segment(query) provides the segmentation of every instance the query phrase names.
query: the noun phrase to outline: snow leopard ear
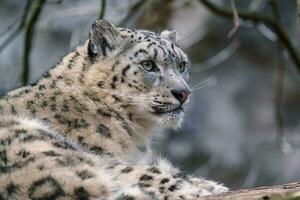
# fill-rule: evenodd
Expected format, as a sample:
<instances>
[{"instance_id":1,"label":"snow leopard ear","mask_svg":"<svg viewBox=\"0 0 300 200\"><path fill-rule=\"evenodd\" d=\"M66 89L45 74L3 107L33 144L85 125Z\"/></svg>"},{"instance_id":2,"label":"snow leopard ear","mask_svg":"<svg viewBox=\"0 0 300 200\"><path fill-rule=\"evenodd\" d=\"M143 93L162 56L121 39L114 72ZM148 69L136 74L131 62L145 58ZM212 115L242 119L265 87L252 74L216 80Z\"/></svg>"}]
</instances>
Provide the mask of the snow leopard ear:
<instances>
[{"instance_id":1,"label":"snow leopard ear","mask_svg":"<svg viewBox=\"0 0 300 200\"><path fill-rule=\"evenodd\" d=\"M116 49L121 39L120 33L114 25L105 20L98 20L93 23L90 30L89 36L89 40L88 51L89 55L93 57L101 55L105 57L107 56Z\"/></svg>"},{"instance_id":2,"label":"snow leopard ear","mask_svg":"<svg viewBox=\"0 0 300 200\"><path fill-rule=\"evenodd\" d=\"M168 39L174 43L176 43L176 30L168 31L170 30L165 30L161 32L161 36Z\"/></svg>"}]
</instances>

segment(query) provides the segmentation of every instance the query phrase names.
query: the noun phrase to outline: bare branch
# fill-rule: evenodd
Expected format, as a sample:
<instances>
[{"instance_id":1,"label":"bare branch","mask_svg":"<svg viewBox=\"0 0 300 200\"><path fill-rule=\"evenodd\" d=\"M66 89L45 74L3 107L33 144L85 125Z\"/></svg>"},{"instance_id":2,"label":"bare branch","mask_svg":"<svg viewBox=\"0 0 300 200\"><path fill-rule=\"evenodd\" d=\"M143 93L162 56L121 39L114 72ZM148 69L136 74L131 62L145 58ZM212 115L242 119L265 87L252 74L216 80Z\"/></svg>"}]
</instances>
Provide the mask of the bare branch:
<instances>
[{"instance_id":1,"label":"bare branch","mask_svg":"<svg viewBox=\"0 0 300 200\"><path fill-rule=\"evenodd\" d=\"M229 38L233 36L234 33L238 30L239 26L239 21L238 12L235 4L235 0L231 0L231 5L233 16L233 23L234 25L232 29L228 34L228 36Z\"/></svg>"},{"instance_id":2,"label":"bare branch","mask_svg":"<svg viewBox=\"0 0 300 200\"><path fill-rule=\"evenodd\" d=\"M267 186L249 189L243 189L235 191L232 191L225 193L213 196L209 196L200 198L197 199L201 200L233 200L237 199L242 200L259 200L257 199L265 200L263 199L270 200L295 200L299 199L300 195L299 190L300 192L300 183L298 182L294 182L296 183L291 183L282 185L272 186Z\"/></svg>"},{"instance_id":3,"label":"bare branch","mask_svg":"<svg viewBox=\"0 0 300 200\"><path fill-rule=\"evenodd\" d=\"M101 0L100 10L98 19L103 19L103 18L105 14L106 1L105 0Z\"/></svg>"},{"instance_id":4,"label":"bare branch","mask_svg":"<svg viewBox=\"0 0 300 200\"><path fill-rule=\"evenodd\" d=\"M292 149L291 145L288 143L284 133L284 121L283 117L282 110L284 91L285 66L284 57L284 51L283 46L280 40L277 40L278 58L278 64L276 73L275 86L274 105L275 117L277 128L277 143L282 152L287 153L288 153L293 150ZM281 18L279 9L278 4L276 0L268 0L268 4L271 8L274 20L276 20L277 21L280 26L281 24Z\"/></svg>"},{"instance_id":5,"label":"bare branch","mask_svg":"<svg viewBox=\"0 0 300 200\"><path fill-rule=\"evenodd\" d=\"M284 135L284 122L283 118L282 109L284 90L285 67L283 55L283 50L282 45L279 43L277 44L278 48L278 65L276 75L275 84L274 107L275 113L275 117L277 128L277 142L281 150L286 153L289 153L291 149L289 144L288 144L286 139Z\"/></svg>"},{"instance_id":6,"label":"bare branch","mask_svg":"<svg viewBox=\"0 0 300 200\"><path fill-rule=\"evenodd\" d=\"M243 12L239 11L239 18L252 21L254 23L263 23L271 29L276 34L278 38L287 50L296 67L298 74L300 74L300 57L299 57L295 47L293 45L290 39L284 29L276 22L268 17L257 15L256 13L252 12ZM208 0L198 0L204 5L213 12L221 16L231 19L233 15L232 11L226 8L224 8L213 3Z\"/></svg>"},{"instance_id":7,"label":"bare branch","mask_svg":"<svg viewBox=\"0 0 300 200\"><path fill-rule=\"evenodd\" d=\"M39 17L44 4L47 1L45 0L36 0L34 5L33 6L32 10L32 14L29 20L25 30L24 48L23 57L23 69L21 75L21 80L23 85L29 84L28 83L29 76L30 58L31 50L33 37L34 33L34 29Z\"/></svg>"},{"instance_id":8,"label":"bare branch","mask_svg":"<svg viewBox=\"0 0 300 200\"><path fill-rule=\"evenodd\" d=\"M276 42L278 39L276 34L274 34L274 32L269 29L265 24L259 23L256 27L257 29L264 37L273 42Z\"/></svg>"},{"instance_id":9,"label":"bare branch","mask_svg":"<svg viewBox=\"0 0 300 200\"><path fill-rule=\"evenodd\" d=\"M236 52L240 46L241 45L239 40L238 39L234 39L233 41L229 43L226 47L216 54L217 55L212 56L206 60L199 63L196 63L192 65L195 66L200 66L198 67L193 67L192 70L194 72L200 72L208 70L213 68L221 64Z\"/></svg>"}]
</instances>

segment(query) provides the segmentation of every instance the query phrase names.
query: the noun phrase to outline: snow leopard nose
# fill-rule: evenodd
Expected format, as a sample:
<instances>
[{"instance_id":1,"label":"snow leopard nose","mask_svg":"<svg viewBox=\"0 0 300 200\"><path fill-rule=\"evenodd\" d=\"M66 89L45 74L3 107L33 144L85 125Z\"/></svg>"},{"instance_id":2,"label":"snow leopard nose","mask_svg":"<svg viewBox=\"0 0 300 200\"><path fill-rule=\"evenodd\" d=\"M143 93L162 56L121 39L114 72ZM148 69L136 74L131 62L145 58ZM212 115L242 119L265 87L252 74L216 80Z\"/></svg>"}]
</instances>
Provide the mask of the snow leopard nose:
<instances>
[{"instance_id":1,"label":"snow leopard nose","mask_svg":"<svg viewBox=\"0 0 300 200\"><path fill-rule=\"evenodd\" d=\"M175 90L171 90L172 95L182 104L185 102L190 94L190 91L185 89L183 90L173 89Z\"/></svg>"}]
</instances>

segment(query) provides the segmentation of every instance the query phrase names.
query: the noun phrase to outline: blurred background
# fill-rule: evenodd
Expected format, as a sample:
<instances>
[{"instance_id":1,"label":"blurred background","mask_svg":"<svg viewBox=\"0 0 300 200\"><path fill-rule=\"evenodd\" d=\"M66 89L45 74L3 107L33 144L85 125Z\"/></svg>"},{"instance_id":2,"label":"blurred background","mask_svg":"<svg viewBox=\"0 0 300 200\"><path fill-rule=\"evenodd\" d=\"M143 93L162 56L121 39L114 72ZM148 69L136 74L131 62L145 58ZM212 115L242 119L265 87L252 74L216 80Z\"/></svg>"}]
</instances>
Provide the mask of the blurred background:
<instances>
[{"instance_id":1,"label":"blurred background","mask_svg":"<svg viewBox=\"0 0 300 200\"><path fill-rule=\"evenodd\" d=\"M178 34L178 43L190 56L192 63L190 84L193 89L190 105L182 129L175 131L166 129L166 134L152 142L158 148L157 153L168 158L185 172L222 182L231 188L241 188L279 184L300 180L300 75L299 52L295 55L298 59L298 66L286 47L287 42L278 36L272 25L256 20L236 18L235 7L240 12L247 12L270 19L285 32L288 40L292 45L292 51L300 52L300 19L297 15L297 0L245 0L241 1L227 0L222 1L190 0L62 0L0 0L0 93L4 93L14 88L34 81L66 54L87 38L89 28L92 22L99 18L104 18L117 25L159 31L166 29L176 29ZM235 16L220 16L218 12L213 12L208 8L209 1Z\"/></svg>"}]
</instances>

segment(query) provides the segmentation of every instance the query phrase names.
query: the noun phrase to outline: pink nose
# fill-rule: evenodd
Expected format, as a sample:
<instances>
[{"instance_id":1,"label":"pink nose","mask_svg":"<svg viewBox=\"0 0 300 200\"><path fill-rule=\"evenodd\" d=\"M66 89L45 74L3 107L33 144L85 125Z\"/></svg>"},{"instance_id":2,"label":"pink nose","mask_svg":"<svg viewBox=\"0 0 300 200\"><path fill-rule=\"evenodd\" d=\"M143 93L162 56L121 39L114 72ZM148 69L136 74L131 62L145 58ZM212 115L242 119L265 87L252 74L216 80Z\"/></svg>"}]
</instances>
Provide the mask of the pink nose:
<instances>
[{"instance_id":1,"label":"pink nose","mask_svg":"<svg viewBox=\"0 0 300 200\"><path fill-rule=\"evenodd\" d=\"M190 91L188 90L171 90L171 92L176 99L182 104L185 102L190 94Z\"/></svg>"}]
</instances>

